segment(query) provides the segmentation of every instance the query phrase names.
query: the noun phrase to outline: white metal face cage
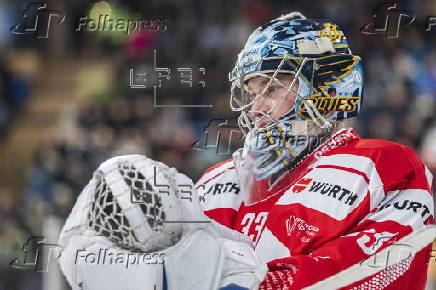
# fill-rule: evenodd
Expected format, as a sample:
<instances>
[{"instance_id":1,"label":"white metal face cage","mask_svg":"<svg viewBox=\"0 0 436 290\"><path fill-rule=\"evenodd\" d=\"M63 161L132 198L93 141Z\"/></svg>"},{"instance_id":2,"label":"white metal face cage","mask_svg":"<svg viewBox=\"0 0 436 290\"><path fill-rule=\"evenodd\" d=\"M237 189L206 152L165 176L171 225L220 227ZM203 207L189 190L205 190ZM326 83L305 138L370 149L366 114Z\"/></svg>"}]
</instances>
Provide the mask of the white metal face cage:
<instances>
[{"instance_id":1,"label":"white metal face cage","mask_svg":"<svg viewBox=\"0 0 436 290\"><path fill-rule=\"evenodd\" d=\"M316 58L300 57L293 57L286 54L281 57L269 57L246 63L242 66L236 66L230 74L230 79L232 80L230 102L231 109L236 112L240 112L240 116L238 122L241 129L246 133L255 127L258 122L268 119L267 125L263 126L258 126L264 130L268 130L276 125L281 120L290 120L295 119L300 106L303 106L314 123L321 128L325 128L332 125L325 119L307 97L313 93L313 80L315 69L317 65ZM266 112L252 110L253 105L260 97L266 93L274 82L286 89L286 92L277 103ZM253 97L249 95L246 89L246 84L249 79L260 76L270 79L262 90ZM295 94L297 97L293 106L288 109L287 113L277 119L272 117L271 113L282 105L286 97L291 93ZM290 84L286 85L277 78L277 74L293 74L294 78ZM277 63L277 67L269 69L259 70L263 62L268 62ZM312 77L307 78L302 74L302 69L309 73ZM256 118L252 115L256 114L262 116Z\"/></svg>"}]
</instances>

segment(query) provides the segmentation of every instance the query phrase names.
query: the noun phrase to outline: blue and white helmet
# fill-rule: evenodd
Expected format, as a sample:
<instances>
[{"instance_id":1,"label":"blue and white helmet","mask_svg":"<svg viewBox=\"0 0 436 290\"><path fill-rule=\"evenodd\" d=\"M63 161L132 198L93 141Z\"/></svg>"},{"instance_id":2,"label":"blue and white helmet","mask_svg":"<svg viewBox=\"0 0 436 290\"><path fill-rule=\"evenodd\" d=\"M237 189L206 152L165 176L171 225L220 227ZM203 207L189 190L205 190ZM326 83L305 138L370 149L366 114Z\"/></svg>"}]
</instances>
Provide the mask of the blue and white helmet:
<instances>
[{"instance_id":1,"label":"blue and white helmet","mask_svg":"<svg viewBox=\"0 0 436 290\"><path fill-rule=\"evenodd\" d=\"M243 192L253 192L250 185L252 180L270 178L271 185L277 182L283 174L293 169L309 154L332 134L335 122L357 116L361 108L362 102L363 75L360 57L352 54L343 32L336 24L329 20L307 19L300 12L293 12L268 22L256 29L249 37L243 49L239 54L234 68L228 77L232 83L230 105L233 111L240 112L239 124L246 134L244 147L234 153ZM272 114L278 105L271 106L268 112L256 111L255 102L266 93L274 81L288 90L277 104L281 103L291 93L297 97L287 112L286 108L280 107L280 116ZM265 77L267 81L261 92L250 96L247 85L248 80L258 76ZM292 82L285 84L278 79L277 74L293 74ZM305 142L297 142L302 136ZM268 117L267 122L261 120Z\"/></svg>"},{"instance_id":2,"label":"blue and white helmet","mask_svg":"<svg viewBox=\"0 0 436 290\"><path fill-rule=\"evenodd\" d=\"M254 101L248 98L244 89L244 83L251 78L258 76L268 77L272 81L278 73L293 73L298 81L297 98L295 104L282 119L291 120L311 120L322 126L332 121L337 121L358 116L362 103L363 74L360 57L353 55L350 50L343 32L336 24L329 20L307 19L299 12L293 12L269 22L257 28L249 37L243 49L239 54L235 67L229 75L229 79L232 83L231 104L232 110L241 112L240 125L250 130L255 122L248 113Z\"/></svg>"}]
</instances>

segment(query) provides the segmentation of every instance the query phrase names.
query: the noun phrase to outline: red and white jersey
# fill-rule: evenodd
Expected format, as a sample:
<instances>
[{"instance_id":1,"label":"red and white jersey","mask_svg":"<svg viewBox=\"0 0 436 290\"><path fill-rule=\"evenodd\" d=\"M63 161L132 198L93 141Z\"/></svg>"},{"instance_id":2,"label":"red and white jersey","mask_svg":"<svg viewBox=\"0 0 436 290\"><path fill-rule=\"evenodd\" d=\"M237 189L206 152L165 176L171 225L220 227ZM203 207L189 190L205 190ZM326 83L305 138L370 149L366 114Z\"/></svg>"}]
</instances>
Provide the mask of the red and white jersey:
<instances>
[{"instance_id":1,"label":"red and white jersey","mask_svg":"<svg viewBox=\"0 0 436 290\"><path fill-rule=\"evenodd\" d=\"M259 202L246 206L239 188L236 169L232 158L207 170L196 185L205 214L224 225L245 234L253 240L258 257L268 264L269 272L260 289L300 289L337 273L359 262L410 233L434 222L434 206L431 187L432 175L410 148L388 141L363 139L350 129L343 129L312 153L296 168L282 179L279 184L270 190L261 182L257 187L264 187L268 197ZM348 287L358 289L423 289L426 281L427 263L431 244L418 254Z\"/></svg>"}]
</instances>

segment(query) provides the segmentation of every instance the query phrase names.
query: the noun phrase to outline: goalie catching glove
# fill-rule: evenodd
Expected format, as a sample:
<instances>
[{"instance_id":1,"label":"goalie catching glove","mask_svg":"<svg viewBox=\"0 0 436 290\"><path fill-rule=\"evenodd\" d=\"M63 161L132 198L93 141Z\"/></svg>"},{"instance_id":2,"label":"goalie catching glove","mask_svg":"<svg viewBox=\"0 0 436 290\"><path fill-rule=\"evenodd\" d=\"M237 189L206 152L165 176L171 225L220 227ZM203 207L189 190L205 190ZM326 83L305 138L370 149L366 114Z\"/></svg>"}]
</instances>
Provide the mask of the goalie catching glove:
<instances>
[{"instance_id":1,"label":"goalie catching glove","mask_svg":"<svg viewBox=\"0 0 436 290\"><path fill-rule=\"evenodd\" d=\"M224 227L206 217L201 211L192 181L188 177L165 165L140 155L127 155L112 158L102 163L94 173L91 180L81 193L62 231L59 242L63 248L63 252L59 260L62 271L73 289L170 289L257 289L264 278L267 271L266 265L259 263L249 239L237 232Z\"/></svg>"}]
</instances>

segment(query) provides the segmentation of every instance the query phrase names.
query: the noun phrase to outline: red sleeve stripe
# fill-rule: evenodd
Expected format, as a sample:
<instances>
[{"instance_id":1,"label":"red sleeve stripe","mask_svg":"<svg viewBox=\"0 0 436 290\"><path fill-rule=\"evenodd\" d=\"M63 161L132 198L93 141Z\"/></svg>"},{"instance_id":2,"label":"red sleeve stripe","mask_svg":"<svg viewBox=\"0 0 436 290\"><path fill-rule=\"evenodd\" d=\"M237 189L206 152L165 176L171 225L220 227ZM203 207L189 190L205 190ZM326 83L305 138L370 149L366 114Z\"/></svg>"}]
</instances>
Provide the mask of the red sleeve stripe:
<instances>
[{"instance_id":1,"label":"red sleeve stripe","mask_svg":"<svg viewBox=\"0 0 436 290\"><path fill-rule=\"evenodd\" d=\"M198 185L196 188L197 189L202 185L204 185L208 183L214 179L221 175L227 171L235 168L235 166L233 166L228 168L227 168L221 172L210 178Z\"/></svg>"},{"instance_id":2,"label":"red sleeve stripe","mask_svg":"<svg viewBox=\"0 0 436 290\"><path fill-rule=\"evenodd\" d=\"M216 209L212 209L204 211L205 214L210 218L227 227L231 229L233 229L233 222L235 219L237 213L235 209L229 208L214 208Z\"/></svg>"},{"instance_id":3,"label":"red sleeve stripe","mask_svg":"<svg viewBox=\"0 0 436 290\"><path fill-rule=\"evenodd\" d=\"M424 171L424 166L414 152L409 148L389 141L364 139L351 146L346 146L339 152L333 150L326 153L321 158L327 157L332 159L331 164L350 166L366 173L372 182L374 177L379 178L383 185L384 192L388 192L394 190L400 190L412 188L423 189L428 189L427 180Z\"/></svg>"},{"instance_id":4,"label":"red sleeve stripe","mask_svg":"<svg viewBox=\"0 0 436 290\"><path fill-rule=\"evenodd\" d=\"M369 184L370 181L368 177L364 172L357 170L353 168L340 166L334 165L320 165L315 168L333 168L335 169L342 170L359 175L363 177L367 184Z\"/></svg>"},{"instance_id":5,"label":"red sleeve stripe","mask_svg":"<svg viewBox=\"0 0 436 290\"><path fill-rule=\"evenodd\" d=\"M233 161L233 158L229 158L231 159L228 159L224 161L220 162L209 168L204 172L204 176L207 173L211 172L211 171L220 167L224 165L229 162Z\"/></svg>"},{"instance_id":6,"label":"red sleeve stripe","mask_svg":"<svg viewBox=\"0 0 436 290\"><path fill-rule=\"evenodd\" d=\"M197 184L204 184L203 180L208 180L212 178L210 177L217 175L217 173L223 172L233 166L234 169L233 160L233 158L230 159L226 160L217 164L210 168L205 171L202 176L198 179Z\"/></svg>"}]
</instances>

